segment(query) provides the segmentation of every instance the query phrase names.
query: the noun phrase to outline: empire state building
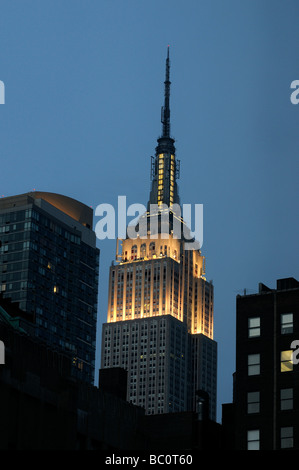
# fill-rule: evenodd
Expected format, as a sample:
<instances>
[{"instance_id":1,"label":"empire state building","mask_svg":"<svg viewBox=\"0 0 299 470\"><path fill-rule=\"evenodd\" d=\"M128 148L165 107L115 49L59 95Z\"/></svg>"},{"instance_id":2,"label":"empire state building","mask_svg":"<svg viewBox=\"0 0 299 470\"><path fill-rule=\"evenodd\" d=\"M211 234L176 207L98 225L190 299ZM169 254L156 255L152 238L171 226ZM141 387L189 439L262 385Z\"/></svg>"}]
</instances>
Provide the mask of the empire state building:
<instances>
[{"instance_id":1,"label":"empire state building","mask_svg":"<svg viewBox=\"0 0 299 470\"><path fill-rule=\"evenodd\" d=\"M127 227L127 238L118 241L115 262L110 266L107 321L102 328L101 369L120 367L127 370L127 400L146 409L146 414L152 414L198 410L200 392L208 396L210 418L216 421L217 358L217 344L213 339L213 285L205 279L205 259L195 241L193 249L187 248L188 238L188 228L180 214L180 203L177 181L179 177L180 162L176 157L175 141L170 134L170 62L168 49L166 63L165 91L161 117L163 134L157 139L156 151L151 164L151 190L146 213L142 215L134 229L137 236L128 235L131 227Z\"/></svg>"}]
</instances>

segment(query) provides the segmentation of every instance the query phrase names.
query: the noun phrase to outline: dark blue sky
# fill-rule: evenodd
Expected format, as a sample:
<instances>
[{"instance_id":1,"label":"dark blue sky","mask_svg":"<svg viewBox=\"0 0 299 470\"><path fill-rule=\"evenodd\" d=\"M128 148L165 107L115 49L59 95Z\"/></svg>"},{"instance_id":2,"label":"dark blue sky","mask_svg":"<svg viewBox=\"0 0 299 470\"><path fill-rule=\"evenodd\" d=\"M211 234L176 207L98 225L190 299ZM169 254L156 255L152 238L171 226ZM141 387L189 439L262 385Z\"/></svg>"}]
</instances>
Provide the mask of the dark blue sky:
<instances>
[{"instance_id":1,"label":"dark blue sky","mask_svg":"<svg viewBox=\"0 0 299 470\"><path fill-rule=\"evenodd\" d=\"M277 278L293 276L299 279L298 246L299 107L290 103L290 83L299 77L299 3L295 0L226 0L147 1L139 0L26 0L0 1L0 78L6 86L6 104L0 106L1 195L9 196L34 189L62 193L94 207L101 203L116 204L118 195L126 195L129 203L147 203L150 187L150 156L154 154L157 139L161 131L160 118L167 44L171 46L171 131L176 140L177 156L181 161L180 197L183 203L204 204L204 240L202 250L206 258L208 280L212 279L215 287L215 339L218 343L218 420L221 420L221 404L232 400L232 376L235 366L235 296L246 288L251 293L257 290L259 281L275 288ZM106 319L106 313L109 265L115 254L115 241L98 242L101 253L99 302L99 327Z\"/></svg>"}]
</instances>

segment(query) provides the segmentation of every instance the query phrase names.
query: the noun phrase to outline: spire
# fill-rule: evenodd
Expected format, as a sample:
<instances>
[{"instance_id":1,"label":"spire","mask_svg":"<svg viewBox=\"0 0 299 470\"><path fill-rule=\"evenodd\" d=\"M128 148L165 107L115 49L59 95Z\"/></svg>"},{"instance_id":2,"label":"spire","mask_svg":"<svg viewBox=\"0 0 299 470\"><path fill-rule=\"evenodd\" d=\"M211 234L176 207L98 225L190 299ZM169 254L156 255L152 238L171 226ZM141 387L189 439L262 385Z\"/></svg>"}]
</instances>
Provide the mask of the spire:
<instances>
[{"instance_id":1,"label":"spire","mask_svg":"<svg viewBox=\"0 0 299 470\"><path fill-rule=\"evenodd\" d=\"M169 44L167 49L166 68L164 86L164 105L161 110L162 133L161 137L157 139L158 143L156 150L156 154L165 153L170 153L175 154L174 139L170 137L170 84L171 86L170 77L170 73Z\"/></svg>"},{"instance_id":2,"label":"spire","mask_svg":"<svg viewBox=\"0 0 299 470\"><path fill-rule=\"evenodd\" d=\"M165 88L164 97L164 106L162 106L161 118L162 126L162 134L157 140L156 153L155 157L152 157L151 174L152 183L151 187L150 198L148 204L148 209L151 204L166 205L169 207L175 204L179 204L179 199L177 183L176 181L179 177L179 172L180 162L176 159L175 152L176 152L174 144L175 140L170 136L170 108L169 104L170 98L170 70L169 47L168 45L166 63L166 71L164 84Z\"/></svg>"},{"instance_id":3,"label":"spire","mask_svg":"<svg viewBox=\"0 0 299 470\"><path fill-rule=\"evenodd\" d=\"M170 75L170 70L169 49L169 45L167 50L166 69L165 79L164 86L165 84L164 102L164 107L162 107L161 114L161 121L163 125L162 131L162 136L165 137L170 137L170 109L169 105L170 97L170 87L171 83L169 79Z\"/></svg>"}]
</instances>

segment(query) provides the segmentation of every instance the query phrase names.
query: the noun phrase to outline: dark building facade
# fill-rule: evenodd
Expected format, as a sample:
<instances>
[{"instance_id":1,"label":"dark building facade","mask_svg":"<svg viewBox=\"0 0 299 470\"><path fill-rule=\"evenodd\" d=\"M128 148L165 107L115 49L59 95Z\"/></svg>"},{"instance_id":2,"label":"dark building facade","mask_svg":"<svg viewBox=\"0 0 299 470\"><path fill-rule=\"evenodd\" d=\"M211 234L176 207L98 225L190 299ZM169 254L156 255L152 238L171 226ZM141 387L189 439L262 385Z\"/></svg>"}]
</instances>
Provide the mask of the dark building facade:
<instances>
[{"instance_id":1,"label":"dark building facade","mask_svg":"<svg viewBox=\"0 0 299 470\"><path fill-rule=\"evenodd\" d=\"M277 289L271 289L260 283L258 294L237 296L236 341L236 371L234 377L234 404L223 406L223 417L222 421L227 439L227 446L238 450L247 449L266 450L299 449L299 369L296 350L299 345L299 282L292 278L277 280Z\"/></svg>"},{"instance_id":2,"label":"dark building facade","mask_svg":"<svg viewBox=\"0 0 299 470\"><path fill-rule=\"evenodd\" d=\"M9 315L15 308L6 302L4 308L3 298L0 298L0 340L5 346L5 363L0 365L0 449L13 451L20 450L95 450L100 451L97 455L100 463L115 452L119 455L141 455L154 454L159 450L180 452L186 455L202 449L210 450L221 447L221 426L207 418L208 411L201 416L194 412L188 412L149 416L145 415L145 409L126 402L126 372L122 369L113 369L102 371L100 388L75 379L72 373L73 366L71 358L43 343L36 337L30 336L20 324L21 319L24 325L27 320L23 311L19 311L16 317Z\"/></svg>"},{"instance_id":3,"label":"dark building facade","mask_svg":"<svg viewBox=\"0 0 299 470\"><path fill-rule=\"evenodd\" d=\"M170 133L170 77L169 50L167 50L164 105L162 109L162 135L157 140L155 157L152 157L151 190L146 213L140 217L134 229L137 235L127 232L127 237L118 241L116 259L112 264L110 270L107 321L103 326L102 337L101 368L122 367L128 371L127 400L145 408L147 414L157 414L195 410L197 406L196 390L203 390L209 393L210 418L216 420L217 360L217 343L213 340L214 286L205 279L205 259L196 240L192 240L194 247L188 248L190 230L181 216L181 209L177 182L180 164L176 156L175 142Z\"/></svg>"},{"instance_id":4,"label":"dark building facade","mask_svg":"<svg viewBox=\"0 0 299 470\"><path fill-rule=\"evenodd\" d=\"M52 347L69 354L73 362L73 372L77 377L90 383L94 381L97 309L99 251L96 247L96 237L92 229L93 217L92 209L74 199L57 194L38 191L0 199L0 288L4 298L9 298L24 311L31 322L30 333L34 335Z\"/></svg>"}]
</instances>

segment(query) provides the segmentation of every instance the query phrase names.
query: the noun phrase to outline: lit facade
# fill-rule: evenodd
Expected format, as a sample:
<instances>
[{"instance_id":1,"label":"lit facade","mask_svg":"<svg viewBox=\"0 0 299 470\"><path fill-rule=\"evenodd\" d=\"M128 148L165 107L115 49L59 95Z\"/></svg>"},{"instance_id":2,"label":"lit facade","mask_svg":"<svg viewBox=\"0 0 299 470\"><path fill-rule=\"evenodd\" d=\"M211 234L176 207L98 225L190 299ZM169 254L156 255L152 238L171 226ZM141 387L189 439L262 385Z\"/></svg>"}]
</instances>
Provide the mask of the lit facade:
<instances>
[{"instance_id":1,"label":"lit facade","mask_svg":"<svg viewBox=\"0 0 299 470\"><path fill-rule=\"evenodd\" d=\"M123 366L128 372L128 400L145 408L148 414L153 414L196 409L196 390L201 389L209 392L210 400L210 417L216 419L216 389L217 345L213 339L213 285L205 280L205 260L199 248L190 250L185 247L187 229L180 214L180 205L177 183L180 164L175 155L174 139L170 137L170 122L169 99L170 89L168 56L166 62L165 103L162 112L163 134L158 140L155 158L152 158L152 183L147 213L140 217L138 223L134 229L137 234L118 241L115 261L110 268L107 323L103 325L101 368Z\"/></svg>"},{"instance_id":2,"label":"lit facade","mask_svg":"<svg viewBox=\"0 0 299 470\"><path fill-rule=\"evenodd\" d=\"M0 199L0 283L3 296L19 303L20 308L31 315L31 320L34 325L34 334L53 348L67 352L72 358L74 376L93 384L94 377L97 307L99 251L96 247L96 238L92 228L92 209L79 202L65 196L43 192L33 192L21 195Z\"/></svg>"}]
</instances>

